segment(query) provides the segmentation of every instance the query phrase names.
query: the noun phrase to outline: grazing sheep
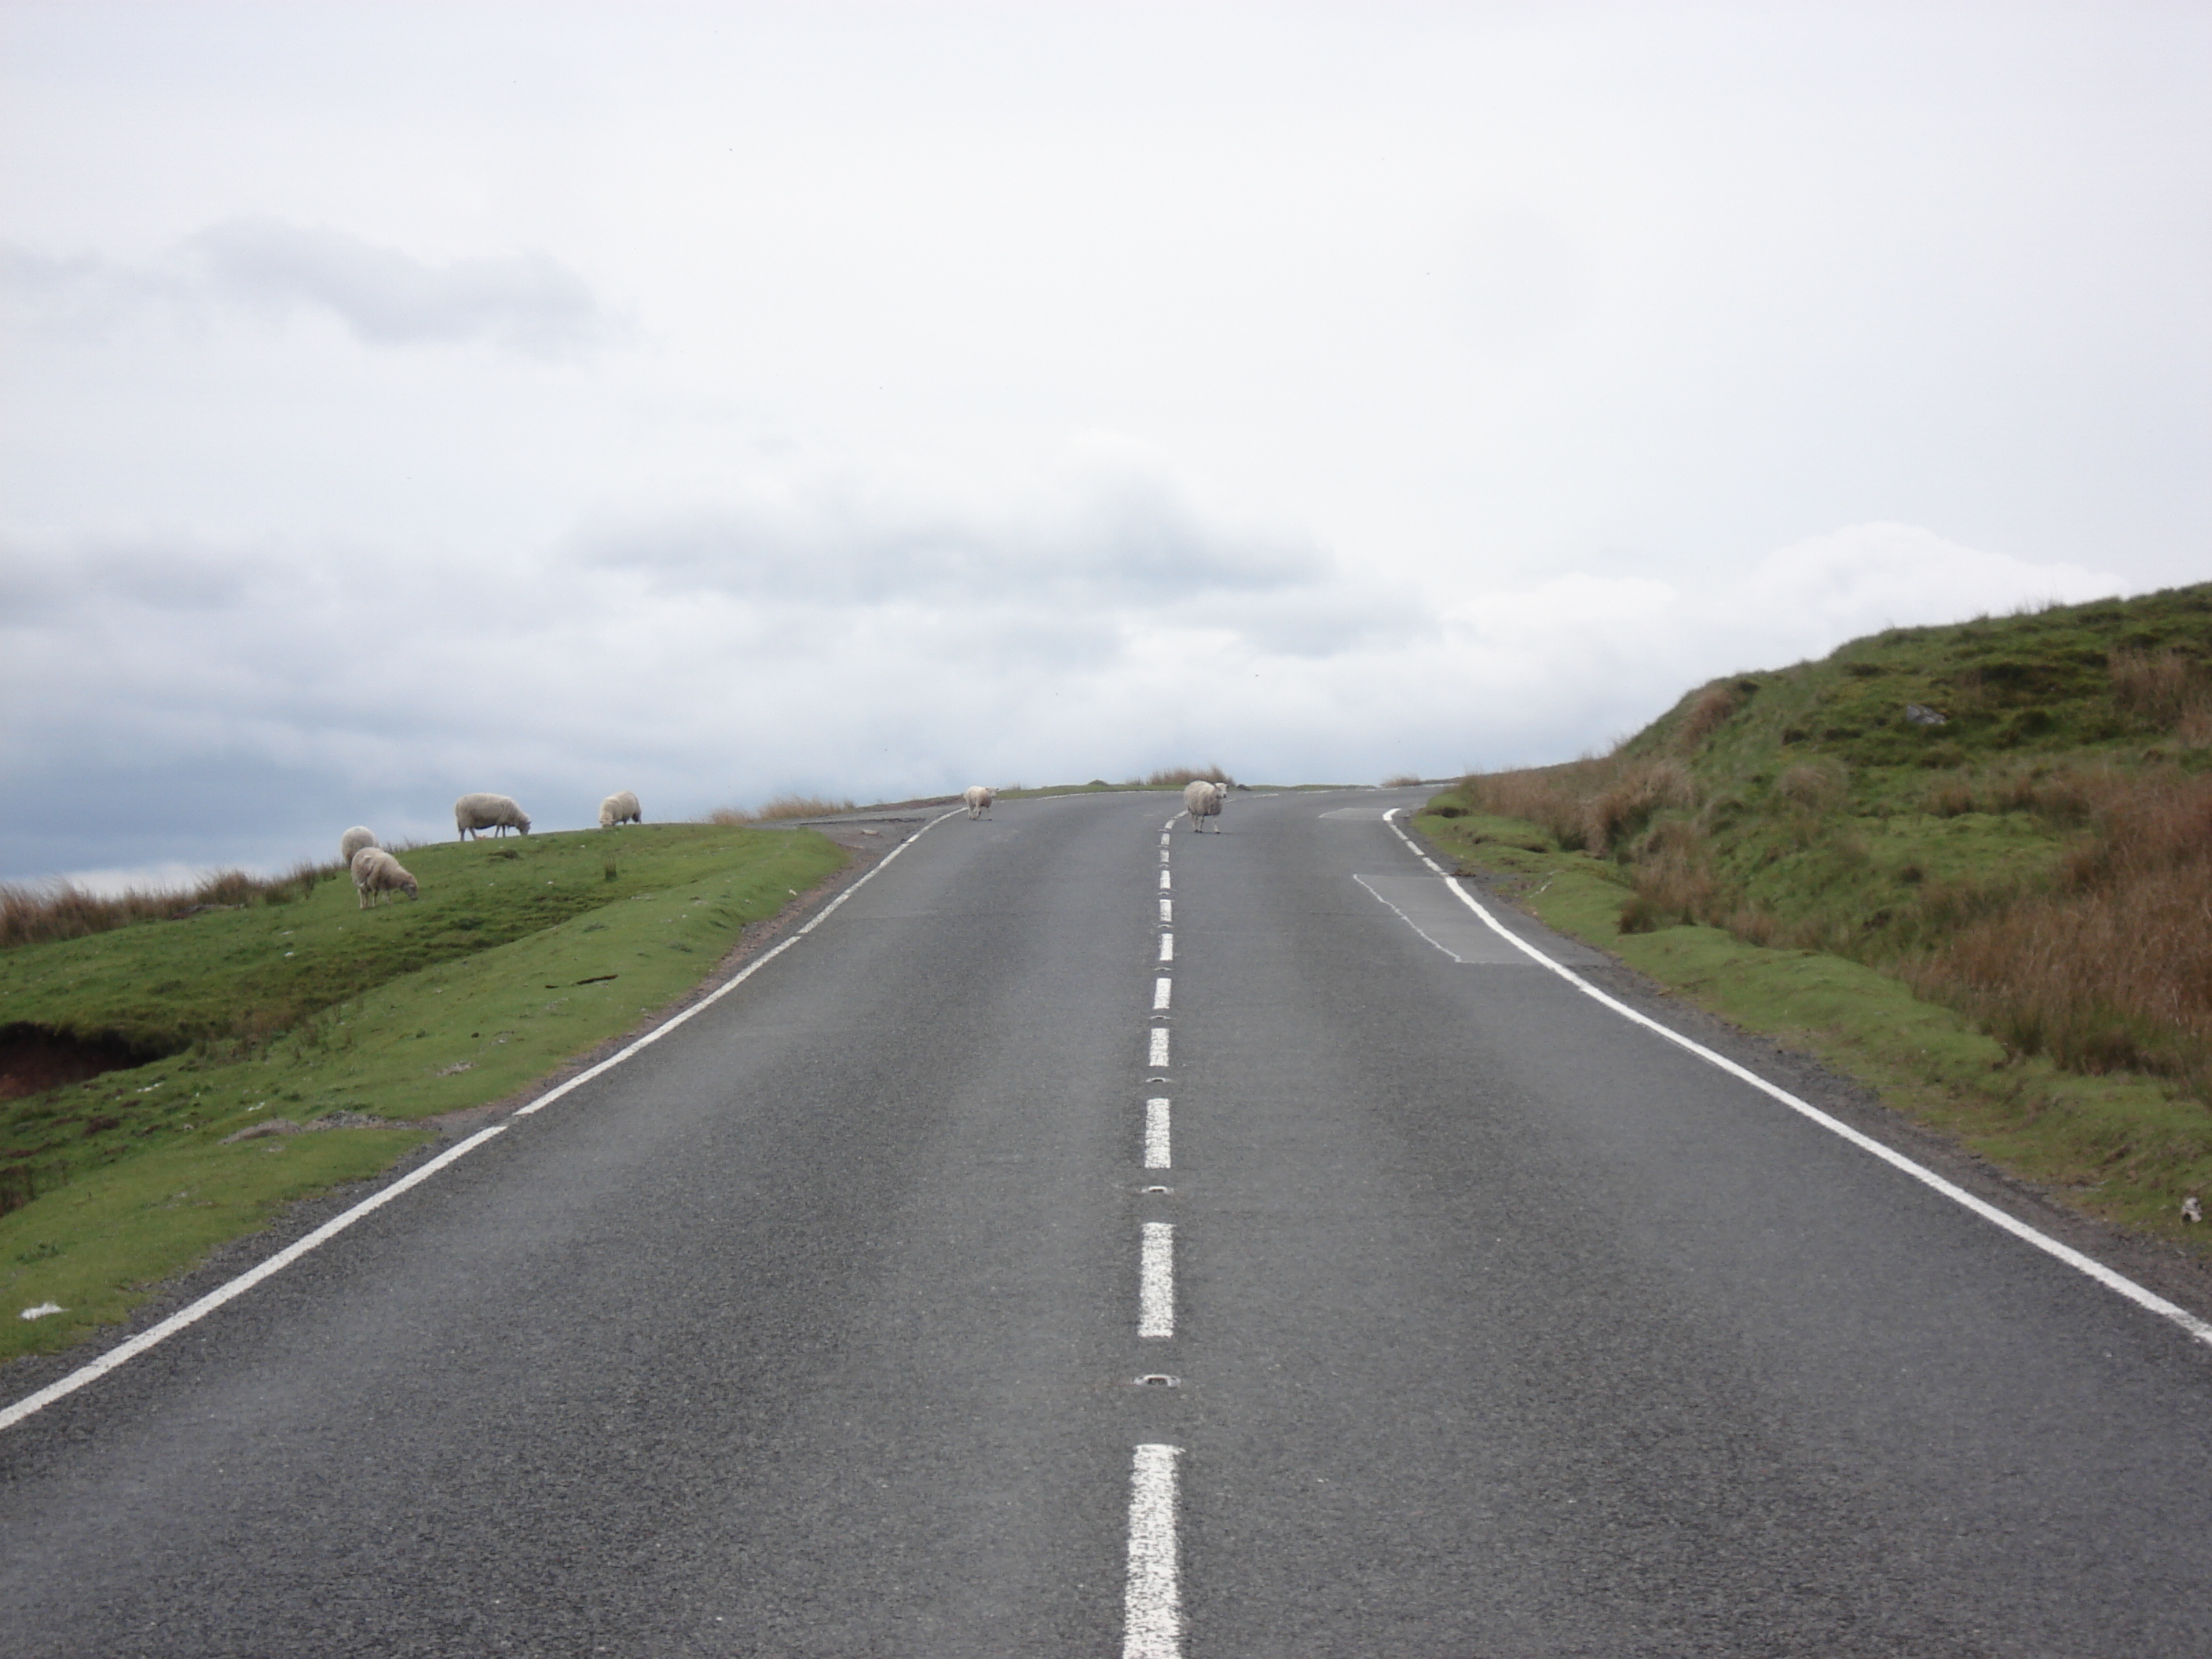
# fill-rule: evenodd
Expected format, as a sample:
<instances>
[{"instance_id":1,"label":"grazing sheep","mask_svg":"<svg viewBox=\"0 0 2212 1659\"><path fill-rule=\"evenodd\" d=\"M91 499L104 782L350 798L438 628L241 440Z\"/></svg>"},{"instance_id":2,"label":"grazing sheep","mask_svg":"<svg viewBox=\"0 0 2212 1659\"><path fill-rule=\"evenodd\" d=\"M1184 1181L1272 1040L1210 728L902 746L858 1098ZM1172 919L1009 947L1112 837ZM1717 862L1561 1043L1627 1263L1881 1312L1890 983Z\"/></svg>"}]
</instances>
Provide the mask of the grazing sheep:
<instances>
[{"instance_id":1,"label":"grazing sheep","mask_svg":"<svg viewBox=\"0 0 2212 1659\"><path fill-rule=\"evenodd\" d=\"M525 836L530 833L531 821L514 799L496 793L474 793L460 796L454 804L454 813L461 840L489 828L502 835L507 828L514 828Z\"/></svg>"},{"instance_id":2,"label":"grazing sheep","mask_svg":"<svg viewBox=\"0 0 2212 1659\"><path fill-rule=\"evenodd\" d=\"M356 826L347 830L342 837L340 846L341 862L349 866L355 854L362 848L377 847L379 842L374 834L366 827Z\"/></svg>"},{"instance_id":3,"label":"grazing sheep","mask_svg":"<svg viewBox=\"0 0 2212 1659\"><path fill-rule=\"evenodd\" d=\"M360 900L360 908L368 908L373 893L380 904L385 893L404 890L410 898L419 898L418 883L412 874L401 866L392 855L380 848L366 847L355 853L349 866Z\"/></svg>"},{"instance_id":4,"label":"grazing sheep","mask_svg":"<svg viewBox=\"0 0 2212 1659\"><path fill-rule=\"evenodd\" d=\"M1215 833L1221 833L1218 819L1227 793L1227 786L1194 779L1186 786L1183 796L1185 809L1191 819L1194 833L1202 833L1205 818L1215 818Z\"/></svg>"},{"instance_id":5,"label":"grazing sheep","mask_svg":"<svg viewBox=\"0 0 2212 1659\"><path fill-rule=\"evenodd\" d=\"M963 793L963 798L970 820L988 816L995 798L995 792L991 787L975 785L968 787Z\"/></svg>"},{"instance_id":6,"label":"grazing sheep","mask_svg":"<svg viewBox=\"0 0 2212 1659\"><path fill-rule=\"evenodd\" d=\"M626 823L642 823L641 811L638 798L634 792L623 791L605 798L601 804L599 818L599 826L605 830Z\"/></svg>"}]
</instances>

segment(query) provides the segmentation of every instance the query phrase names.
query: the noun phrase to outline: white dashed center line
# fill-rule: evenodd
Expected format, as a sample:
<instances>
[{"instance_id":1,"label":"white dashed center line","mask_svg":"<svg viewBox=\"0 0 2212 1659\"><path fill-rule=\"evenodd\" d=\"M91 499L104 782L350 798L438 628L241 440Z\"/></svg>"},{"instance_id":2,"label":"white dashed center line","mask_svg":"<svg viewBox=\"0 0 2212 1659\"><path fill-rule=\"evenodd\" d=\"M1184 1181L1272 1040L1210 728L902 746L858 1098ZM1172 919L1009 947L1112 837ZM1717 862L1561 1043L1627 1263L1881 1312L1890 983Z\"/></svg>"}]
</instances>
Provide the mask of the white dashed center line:
<instances>
[{"instance_id":1,"label":"white dashed center line","mask_svg":"<svg viewBox=\"0 0 2212 1659\"><path fill-rule=\"evenodd\" d=\"M1159 872L1159 884L1161 890L1165 891L1170 890L1171 884L1171 873L1170 870L1164 868Z\"/></svg>"},{"instance_id":2,"label":"white dashed center line","mask_svg":"<svg viewBox=\"0 0 2212 1659\"><path fill-rule=\"evenodd\" d=\"M1162 963L1170 963L1174 957L1172 933L1164 933L1160 936L1158 960Z\"/></svg>"},{"instance_id":3,"label":"white dashed center line","mask_svg":"<svg viewBox=\"0 0 2212 1659\"><path fill-rule=\"evenodd\" d=\"M1166 1028L1154 1028L1149 1034L1148 1065L1164 1071L1170 1065L1170 1033Z\"/></svg>"},{"instance_id":4,"label":"white dashed center line","mask_svg":"<svg viewBox=\"0 0 2212 1659\"><path fill-rule=\"evenodd\" d=\"M1168 1011L1170 1006L1172 982L1166 975L1157 978L1152 1007L1155 1012Z\"/></svg>"},{"instance_id":5,"label":"white dashed center line","mask_svg":"<svg viewBox=\"0 0 2212 1659\"><path fill-rule=\"evenodd\" d=\"M1180 1599L1177 1499L1179 1447L1156 1443L1138 1445L1134 1449L1130 1498L1123 1659L1181 1659L1183 1623Z\"/></svg>"},{"instance_id":6,"label":"white dashed center line","mask_svg":"<svg viewBox=\"0 0 2212 1659\"><path fill-rule=\"evenodd\" d=\"M1138 1336L1146 1340L1164 1340L1174 1335L1175 1316L1173 1223L1146 1222L1142 1226Z\"/></svg>"},{"instance_id":7,"label":"white dashed center line","mask_svg":"<svg viewBox=\"0 0 2212 1659\"><path fill-rule=\"evenodd\" d=\"M1162 924L1172 923L1172 900L1162 897L1159 901L1159 920Z\"/></svg>"},{"instance_id":8,"label":"white dashed center line","mask_svg":"<svg viewBox=\"0 0 2212 1659\"><path fill-rule=\"evenodd\" d=\"M1172 1167L1170 1154L1170 1100L1165 1097L1152 1097L1146 1102L1144 1146L1145 1167L1149 1170L1165 1170Z\"/></svg>"}]
</instances>

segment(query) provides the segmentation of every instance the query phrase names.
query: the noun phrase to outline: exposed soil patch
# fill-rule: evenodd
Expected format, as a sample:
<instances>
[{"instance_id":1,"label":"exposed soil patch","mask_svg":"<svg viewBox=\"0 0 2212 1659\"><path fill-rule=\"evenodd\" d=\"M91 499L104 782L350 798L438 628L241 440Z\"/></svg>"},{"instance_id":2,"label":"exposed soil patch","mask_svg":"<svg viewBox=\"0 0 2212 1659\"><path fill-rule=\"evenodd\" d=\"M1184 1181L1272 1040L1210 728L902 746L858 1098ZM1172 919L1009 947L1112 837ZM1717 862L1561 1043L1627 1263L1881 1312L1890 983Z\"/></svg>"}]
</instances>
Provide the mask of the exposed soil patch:
<instances>
[{"instance_id":1,"label":"exposed soil patch","mask_svg":"<svg viewBox=\"0 0 2212 1659\"><path fill-rule=\"evenodd\" d=\"M145 1065L161 1055L115 1039L81 1039L33 1024L19 1024L0 1027L0 1100L20 1098L115 1071Z\"/></svg>"}]
</instances>

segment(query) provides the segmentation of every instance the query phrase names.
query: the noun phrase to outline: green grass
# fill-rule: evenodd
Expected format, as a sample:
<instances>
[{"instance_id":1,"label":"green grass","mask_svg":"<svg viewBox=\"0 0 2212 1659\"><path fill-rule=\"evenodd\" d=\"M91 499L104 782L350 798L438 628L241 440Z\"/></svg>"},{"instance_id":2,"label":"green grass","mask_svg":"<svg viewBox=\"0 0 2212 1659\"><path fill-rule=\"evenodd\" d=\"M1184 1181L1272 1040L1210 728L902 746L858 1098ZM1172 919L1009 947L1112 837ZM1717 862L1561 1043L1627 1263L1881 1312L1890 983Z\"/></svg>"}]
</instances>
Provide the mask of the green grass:
<instances>
[{"instance_id":1,"label":"green grass","mask_svg":"<svg viewBox=\"0 0 2212 1659\"><path fill-rule=\"evenodd\" d=\"M0 1222L0 1358L60 1346L127 1310L149 1287L307 1192L373 1174L425 1138L423 1130L356 1126L220 1145L237 1129L276 1119L307 1127L337 1111L402 1124L502 1098L686 993L736 942L745 922L765 918L844 865L845 853L813 832L669 824L419 848L402 854L423 894L361 911L349 884L330 880L304 900L153 923L0 953L0 1002L11 1021L173 1051L151 1063L0 1105L0 1157L30 1173L39 1195ZM48 1300L69 1310L33 1322L12 1316Z\"/></svg>"},{"instance_id":2,"label":"green grass","mask_svg":"<svg viewBox=\"0 0 2212 1659\"><path fill-rule=\"evenodd\" d=\"M2199 822L2212 778L2212 585L1937 628L1894 629L1849 643L1825 660L1712 682L1605 757L1469 780L1431 800L1419 826L1467 867L1502 876L1535 913L1736 1023L1811 1051L2017 1174L2104 1216L2204 1250L2206 1230L2180 1222L2179 1199L2212 1189L2212 1115L2203 1094L2207 986L2166 994L2201 973L2209 860ZM1910 703L1945 714L1939 726L1907 720Z\"/></svg>"},{"instance_id":3,"label":"green grass","mask_svg":"<svg viewBox=\"0 0 2212 1659\"><path fill-rule=\"evenodd\" d=\"M1752 945L1720 928L1688 923L1624 933L1618 921L1630 887L1609 861L1553 848L1530 850L1540 838L1528 824L1488 817L1444 818L1425 813L1415 823L1437 845L1460 853L1462 868L1503 878L1504 890L1552 927L1600 947L1706 1011L1814 1056L1875 1090L1888 1103L2079 1208L2205 1251L2212 1243L2176 1219L2180 1195L2212 1190L2212 1117L2158 1079L2120 1074L2072 1075L2043 1058L2016 1054L1955 1010L1917 998L1893 975L1826 951Z\"/></svg>"}]
</instances>

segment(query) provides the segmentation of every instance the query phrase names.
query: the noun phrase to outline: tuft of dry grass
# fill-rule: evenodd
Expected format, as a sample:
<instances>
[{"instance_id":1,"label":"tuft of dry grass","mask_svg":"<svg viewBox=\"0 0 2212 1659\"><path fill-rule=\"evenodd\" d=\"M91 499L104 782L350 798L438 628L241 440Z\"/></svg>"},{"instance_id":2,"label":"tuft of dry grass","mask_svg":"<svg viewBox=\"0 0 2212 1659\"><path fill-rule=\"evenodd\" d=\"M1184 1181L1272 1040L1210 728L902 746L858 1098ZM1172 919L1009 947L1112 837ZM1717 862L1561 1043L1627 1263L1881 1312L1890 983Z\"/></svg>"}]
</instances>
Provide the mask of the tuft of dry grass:
<instances>
[{"instance_id":1,"label":"tuft of dry grass","mask_svg":"<svg viewBox=\"0 0 2212 1659\"><path fill-rule=\"evenodd\" d=\"M1383 779L1381 787L1386 788L1410 787L1420 786L1425 781L1417 774L1395 774Z\"/></svg>"},{"instance_id":2,"label":"tuft of dry grass","mask_svg":"<svg viewBox=\"0 0 2212 1659\"><path fill-rule=\"evenodd\" d=\"M1679 760L1640 758L1615 754L1551 767L1470 775L1457 788L1470 810L1525 820L1541 826L1564 848L1603 855L1644 828L1659 811L1670 807L1688 808L1696 805L1697 792L1689 770Z\"/></svg>"},{"instance_id":3,"label":"tuft of dry grass","mask_svg":"<svg viewBox=\"0 0 2212 1659\"><path fill-rule=\"evenodd\" d=\"M1833 811L1844 805L1848 791L1848 774L1839 762L1830 761L1824 763L1802 763L1787 769L1775 782L1775 793L1803 811L1818 814Z\"/></svg>"},{"instance_id":4,"label":"tuft of dry grass","mask_svg":"<svg viewBox=\"0 0 2212 1659\"><path fill-rule=\"evenodd\" d=\"M708 814L706 822L726 827L744 827L765 823L834 816L859 810L855 802L787 792L774 797L755 811L727 806L714 809Z\"/></svg>"},{"instance_id":5,"label":"tuft of dry grass","mask_svg":"<svg viewBox=\"0 0 2212 1659\"><path fill-rule=\"evenodd\" d=\"M2119 647L2108 652L2107 662L2115 702L2124 710L2160 728L2173 728L2192 713L2202 718L2212 707L2212 689L2203 667L2187 654L2172 647L2150 652Z\"/></svg>"},{"instance_id":6,"label":"tuft of dry grass","mask_svg":"<svg viewBox=\"0 0 2212 1659\"><path fill-rule=\"evenodd\" d=\"M1738 710L1743 702L1741 694L1732 686L1716 684L1704 688L1689 704L1676 731L1676 746L1686 754L1695 750Z\"/></svg>"},{"instance_id":7,"label":"tuft of dry grass","mask_svg":"<svg viewBox=\"0 0 2212 1659\"><path fill-rule=\"evenodd\" d=\"M1148 787L1182 786L1196 780L1226 784L1234 781L1217 763L1203 768L1180 767L1157 770L1142 781Z\"/></svg>"},{"instance_id":8,"label":"tuft of dry grass","mask_svg":"<svg viewBox=\"0 0 2212 1659\"><path fill-rule=\"evenodd\" d=\"M1647 932L1677 922L1705 920L1717 909L1722 888L1711 867L1710 838L1689 820L1676 818L1660 822L1638 847L1632 897L1623 906L1620 924L1623 933Z\"/></svg>"},{"instance_id":9,"label":"tuft of dry grass","mask_svg":"<svg viewBox=\"0 0 2212 1659\"><path fill-rule=\"evenodd\" d=\"M237 870L214 872L191 887L130 889L114 895L93 895L64 881L0 884L0 948L82 937L147 921L182 919L206 910L289 902L308 896L319 881L345 873L337 864L302 861L281 876L264 878Z\"/></svg>"}]
</instances>

